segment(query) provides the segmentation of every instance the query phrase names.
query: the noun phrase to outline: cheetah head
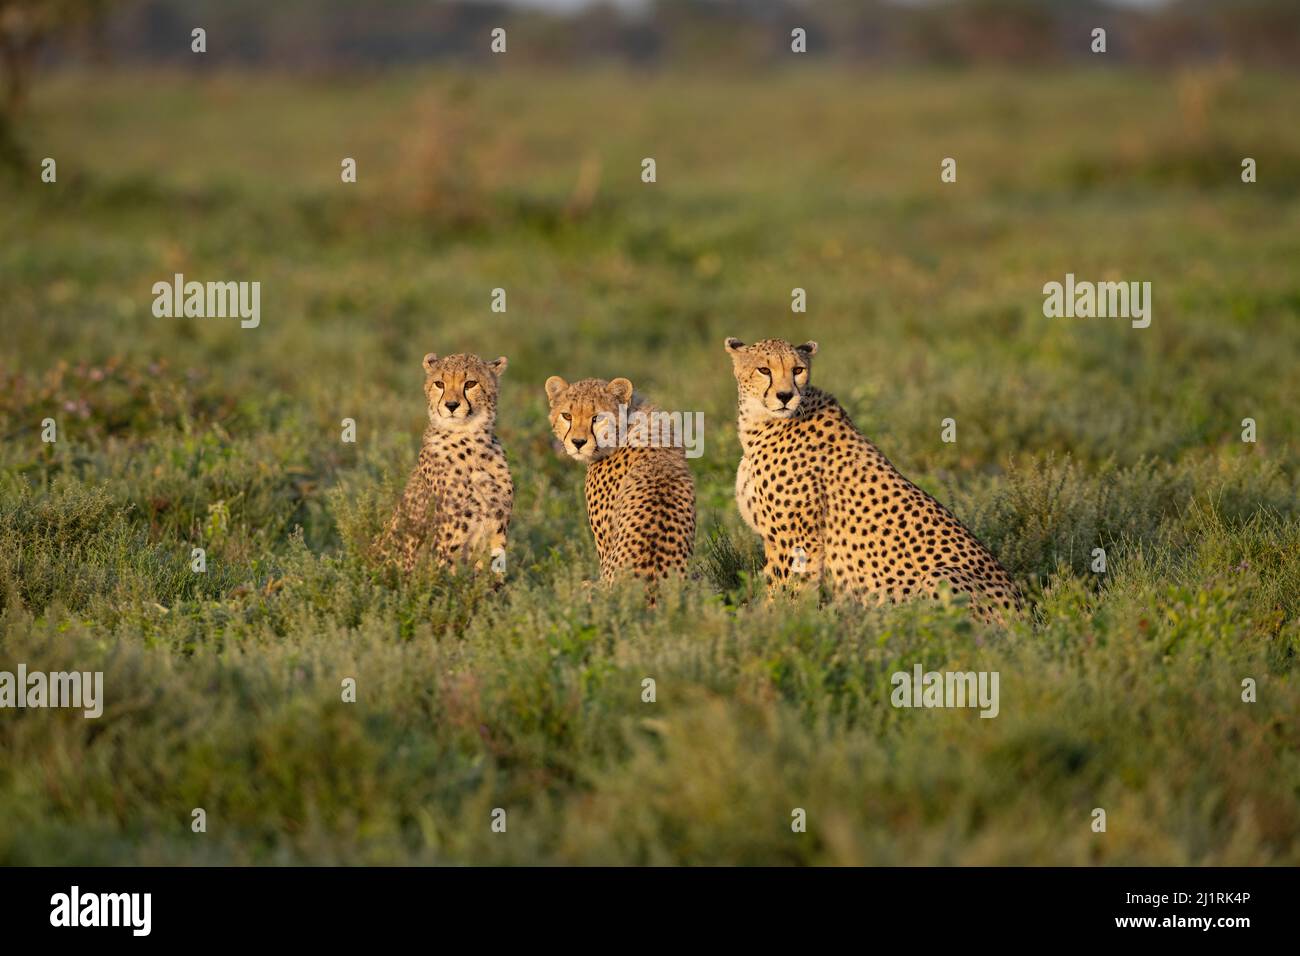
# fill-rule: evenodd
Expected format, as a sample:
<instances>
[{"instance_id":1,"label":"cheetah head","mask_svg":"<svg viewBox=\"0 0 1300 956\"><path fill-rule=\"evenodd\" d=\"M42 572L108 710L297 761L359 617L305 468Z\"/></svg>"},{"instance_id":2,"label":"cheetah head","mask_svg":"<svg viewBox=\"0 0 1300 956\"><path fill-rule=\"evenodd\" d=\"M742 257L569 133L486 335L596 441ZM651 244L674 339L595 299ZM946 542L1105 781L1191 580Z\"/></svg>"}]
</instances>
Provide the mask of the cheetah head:
<instances>
[{"instance_id":1,"label":"cheetah head","mask_svg":"<svg viewBox=\"0 0 1300 956\"><path fill-rule=\"evenodd\" d=\"M429 419L435 427L446 429L466 429L478 427L492 427L495 421L500 376L507 366L507 358L502 356L491 362L486 362L474 355L465 353L449 355L441 358L433 352L424 357L423 363L426 373L424 389L428 399Z\"/></svg>"},{"instance_id":2,"label":"cheetah head","mask_svg":"<svg viewBox=\"0 0 1300 956\"><path fill-rule=\"evenodd\" d=\"M725 345L732 359L734 375L737 381L741 416L759 419L789 419L796 414L809 383L811 360L819 348L814 340L795 346L783 340L767 339L748 345L735 338L727 338Z\"/></svg>"},{"instance_id":3,"label":"cheetah head","mask_svg":"<svg viewBox=\"0 0 1300 956\"><path fill-rule=\"evenodd\" d=\"M550 406L550 419L553 430L568 455L585 464L604 458L617 449L617 426L620 405L629 406L633 405L633 385L627 378L616 378L610 381L587 379L570 384L558 376L550 376L544 385Z\"/></svg>"}]
</instances>

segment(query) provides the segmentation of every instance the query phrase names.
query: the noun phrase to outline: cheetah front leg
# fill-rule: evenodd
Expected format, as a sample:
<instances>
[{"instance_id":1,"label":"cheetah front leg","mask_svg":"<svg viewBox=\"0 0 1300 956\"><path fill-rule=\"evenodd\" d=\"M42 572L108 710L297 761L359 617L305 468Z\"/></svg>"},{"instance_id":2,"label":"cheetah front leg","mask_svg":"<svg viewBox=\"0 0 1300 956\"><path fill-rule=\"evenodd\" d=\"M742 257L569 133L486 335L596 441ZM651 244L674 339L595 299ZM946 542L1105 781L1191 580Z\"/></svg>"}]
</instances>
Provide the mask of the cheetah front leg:
<instances>
[{"instance_id":1,"label":"cheetah front leg","mask_svg":"<svg viewBox=\"0 0 1300 956\"><path fill-rule=\"evenodd\" d=\"M825 549L822 535L816 530L810 529L790 548L790 575L787 579L787 585L794 593L800 593L806 588L810 588L815 592L820 590L825 564Z\"/></svg>"},{"instance_id":2,"label":"cheetah front leg","mask_svg":"<svg viewBox=\"0 0 1300 956\"><path fill-rule=\"evenodd\" d=\"M445 513L440 516L434 536L433 553L436 566L450 568L454 571L465 561L470 553L473 536L470 516L458 513Z\"/></svg>"},{"instance_id":3,"label":"cheetah front leg","mask_svg":"<svg viewBox=\"0 0 1300 956\"><path fill-rule=\"evenodd\" d=\"M765 572L770 592L775 590L797 595L809 587L820 592L826 559L824 505L819 483L814 480L808 492L808 497L791 510L777 511L772 501L762 501L758 509L760 519L768 531L765 535Z\"/></svg>"},{"instance_id":4,"label":"cheetah front leg","mask_svg":"<svg viewBox=\"0 0 1300 956\"><path fill-rule=\"evenodd\" d=\"M825 562L825 549L821 534L815 529L800 522L801 527L788 538L782 533L769 535L765 540L765 576L768 584L769 598L776 593L800 594L808 588L818 591L821 585Z\"/></svg>"},{"instance_id":5,"label":"cheetah front leg","mask_svg":"<svg viewBox=\"0 0 1300 956\"><path fill-rule=\"evenodd\" d=\"M505 573L507 539L513 501L513 485L503 464L499 467L475 474L472 484L472 494L476 518L471 523L466 558L474 558L474 571L481 572L486 566L499 576Z\"/></svg>"},{"instance_id":6,"label":"cheetah front leg","mask_svg":"<svg viewBox=\"0 0 1300 956\"><path fill-rule=\"evenodd\" d=\"M735 488L735 496L739 512L745 523L756 533L762 535L763 531L757 521L755 497L756 493L752 480L752 464L749 458L742 456L738 465Z\"/></svg>"},{"instance_id":7,"label":"cheetah front leg","mask_svg":"<svg viewBox=\"0 0 1300 956\"><path fill-rule=\"evenodd\" d=\"M489 539L489 552L488 557L489 567L492 572L502 578L506 571L507 522L499 522L493 531ZM482 570L482 558L476 566L476 570Z\"/></svg>"}]
</instances>

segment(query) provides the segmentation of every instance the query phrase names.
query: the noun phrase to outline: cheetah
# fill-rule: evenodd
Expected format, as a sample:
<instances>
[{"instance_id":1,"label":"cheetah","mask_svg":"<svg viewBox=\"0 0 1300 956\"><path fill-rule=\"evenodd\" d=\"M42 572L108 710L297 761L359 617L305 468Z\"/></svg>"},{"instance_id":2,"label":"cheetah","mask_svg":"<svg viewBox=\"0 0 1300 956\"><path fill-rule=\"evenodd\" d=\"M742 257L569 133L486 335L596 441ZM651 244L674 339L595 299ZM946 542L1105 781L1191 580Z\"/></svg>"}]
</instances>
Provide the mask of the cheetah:
<instances>
[{"instance_id":1,"label":"cheetah","mask_svg":"<svg viewBox=\"0 0 1300 956\"><path fill-rule=\"evenodd\" d=\"M683 449L660 443L624 428L620 439L618 423L634 411L649 415L654 409L634 395L632 383L627 378L587 379L570 384L557 375L544 382L553 430L568 456L586 465L585 497L603 581L609 583L626 574L649 582L685 571L693 549L695 526L694 482Z\"/></svg>"},{"instance_id":2,"label":"cheetah","mask_svg":"<svg viewBox=\"0 0 1300 956\"><path fill-rule=\"evenodd\" d=\"M771 587L827 586L862 603L895 602L922 595L935 596L941 582L970 597L972 611L983 620L1002 621L1003 612L1022 608L1022 598L1014 582L988 549L940 503L905 478L857 428L833 396L810 385L811 361L819 349L815 341L797 346L772 338L749 345L729 337L725 342L738 387L738 430L743 452L737 472L736 499L742 518L764 541L766 579Z\"/></svg>"},{"instance_id":3,"label":"cheetah","mask_svg":"<svg viewBox=\"0 0 1300 956\"><path fill-rule=\"evenodd\" d=\"M410 574L425 551L431 551L435 565L452 568L474 561L480 568L485 554L491 554L494 570L500 570L513 503L513 485L504 451L494 432L500 377L508 364L504 355L489 363L472 354L454 354L441 358L431 352L423 358L429 419L416 465L385 532L376 543L379 556Z\"/></svg>"}]
</instances>

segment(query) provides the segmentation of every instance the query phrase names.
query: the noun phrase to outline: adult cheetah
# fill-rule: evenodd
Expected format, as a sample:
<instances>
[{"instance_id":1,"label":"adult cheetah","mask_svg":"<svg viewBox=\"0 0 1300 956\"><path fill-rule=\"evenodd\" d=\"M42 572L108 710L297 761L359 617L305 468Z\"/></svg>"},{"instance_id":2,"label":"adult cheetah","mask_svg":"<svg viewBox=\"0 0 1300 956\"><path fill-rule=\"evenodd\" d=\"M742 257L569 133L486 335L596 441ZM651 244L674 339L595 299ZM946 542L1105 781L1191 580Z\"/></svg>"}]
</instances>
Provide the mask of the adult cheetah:
<instances>
[{"instance_id":1,"label":"adult cheetah","mask_svg":"<svg viewBox=\"0 0 1300 956\"><path fill-rule=\"evenodd\" d=\"M472 354L454 354L441 358L430 352L423 359L429 420L415 469L384 534L376 541L379 557L394 562L409 574L425 550L430 550L436 565L453 567L473 561L480 566L485 555L503 562L513 502L513 486L504 451L494 433L500 377L508 364L504 355L489 363Z\"/></svg>"},{"instance_id":2,"label":"adult cheetah","mask_svg":"<svg viewBox=\"0 0 1300 956\"><path fill-rule=\"evenodd\" d=\"M935 595L941 582L970 596L973 611L984 620L1001 620L1004 612L1022 607L1018 588L993 555L941 504L902 476L874 444L862 435L833 396L810 385L811 360L818 350L816 341L797 346L772 338L749 345L729 337L726 342L738 388L738 427L743 453L737 472L736 499L744 520L764 541L766 576L770 585L819 585L824 578L832 589L864 603L899 601L920 595Z\"/></svg>"},{"instance_id":3,"label":"adult cheetah","mask_svg":"<svg viewBox=\"0 0 1300 956\"><path fill-rule=\"evenodd\" d=\"M637 438L629 428L620 436L619 422L638 412L647 417L655 410L634 395L632 383L626 378L581 380L570 384L557 375L545 381L552 429L570 457L586 465L585 497L603 580L608 583L626 574L651 581L685 570L693 548L695 528L694 482L682 448L655 442L649 434Z\"/></svg>"}]
</instances>

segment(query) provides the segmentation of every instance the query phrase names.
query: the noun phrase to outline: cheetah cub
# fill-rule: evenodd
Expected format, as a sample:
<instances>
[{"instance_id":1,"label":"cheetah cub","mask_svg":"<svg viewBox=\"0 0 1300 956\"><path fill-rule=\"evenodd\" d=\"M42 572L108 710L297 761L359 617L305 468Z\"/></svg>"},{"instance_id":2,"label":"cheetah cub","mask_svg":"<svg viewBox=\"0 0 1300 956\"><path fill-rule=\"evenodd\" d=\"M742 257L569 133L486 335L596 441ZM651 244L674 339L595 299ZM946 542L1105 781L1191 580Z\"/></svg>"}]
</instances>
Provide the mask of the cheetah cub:
<instances>
[{"instance_id":1,"label":"cheetah cub","mask_svg":"<svg viewBox=\"0 0 1300 956\"><path fill-rule=\"evenodd\" d=\"M940 581L970 596L972 610L983 620L1002 620L1003 612L1022 605L1016 585L990 552L941 504L902 476L870 440L865 439L833 396L809 385L812 357L819 351L816 341L796 346L772 338L749 345L731 337L725 341L738 387L738 427L743 453L737 472L736 498L743 519L764 541L766 576L770 585L807 583L815 588L825 579L832 589L868 604L936 594Z\"/></svg>"},{"instance_id":2,"label":"cheetah cub","mask_svg":"<svg viewBox=\"0 0 1300 956\"><path fill-rule=\"evenodd\" d=\"M684 572L692 552L695 528L694 483L682 447L656 446L645 436L625 427L621 437L619 424L638 411L647 416L654 410L634 396L632 383L626 378L582 380L571 384L554 375L545 382L553 431L570 457L586 465L585 495L589 519L600 563L602 580L608 583L625 574L652 581L674 572Z\"/></svg>"},{"instance_id":3,"label":"cheetah cub","mask_svg":"<svg viewBox=\"0 0 1300 956\"><path fill-rule=\"evenodd\" d=\"M489 363L471 354L454 354L442 358L431 352L423 360L429 420L417 462L386 531L377 542L379 555L409 573L425 551L431 551L436 565L453 567L473 561L480 567L485 556L503 560L513 501L513 486L503 448L494 433L500 376L508 364L504 355Z\"/></svg>"}]
</instances>

